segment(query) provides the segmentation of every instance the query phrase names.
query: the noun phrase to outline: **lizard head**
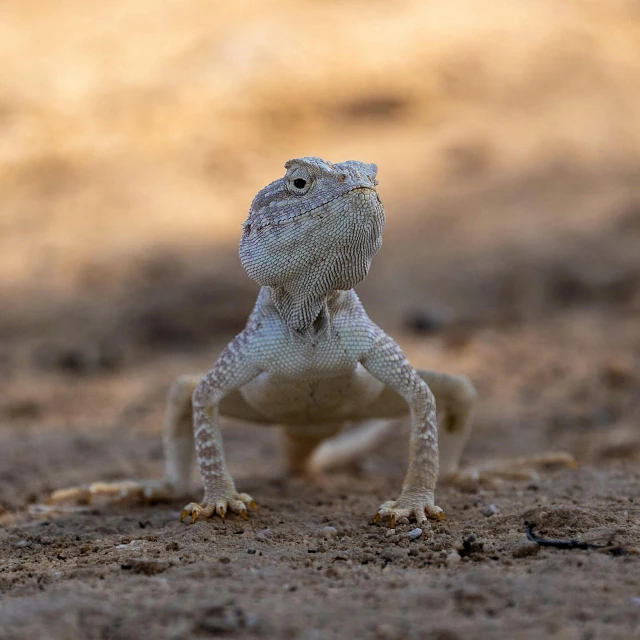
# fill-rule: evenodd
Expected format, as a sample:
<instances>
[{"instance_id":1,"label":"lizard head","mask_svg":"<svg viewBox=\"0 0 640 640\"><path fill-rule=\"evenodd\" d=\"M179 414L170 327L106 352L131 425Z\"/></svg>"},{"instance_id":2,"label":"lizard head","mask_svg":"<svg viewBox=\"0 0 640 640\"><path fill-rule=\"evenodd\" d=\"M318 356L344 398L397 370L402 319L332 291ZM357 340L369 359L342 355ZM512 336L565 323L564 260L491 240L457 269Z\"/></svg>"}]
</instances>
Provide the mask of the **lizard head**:
<instances>
[{"instance_id":1,"label":"lizard head","mask_svg":"<svg viewBox=\"0 0 640 640\"><path fill-rule=\"evenodd\" d=\"M367 276L372 259L381 246L385 218L384 210L376 189L377 165L353 161L334 164L316 157L306 157L287 161L285 175L260 191L253 201L248 218L244 224L240 248L241 261L249 276L263 286L279 287L302 294L306 291L314 298L327 294L332 290L349 290Z\"/></svg>"}]
</instances>

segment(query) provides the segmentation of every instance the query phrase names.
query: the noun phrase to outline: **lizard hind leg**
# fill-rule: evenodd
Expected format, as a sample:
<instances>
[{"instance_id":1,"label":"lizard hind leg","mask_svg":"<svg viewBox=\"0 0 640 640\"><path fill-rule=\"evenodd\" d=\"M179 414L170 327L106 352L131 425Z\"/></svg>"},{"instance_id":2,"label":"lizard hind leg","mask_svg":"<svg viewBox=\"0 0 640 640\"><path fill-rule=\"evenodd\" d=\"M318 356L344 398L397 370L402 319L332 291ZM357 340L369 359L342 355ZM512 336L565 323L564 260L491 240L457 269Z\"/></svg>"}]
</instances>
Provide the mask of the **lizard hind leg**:
<instances>
[{"instance_id":1,"label":"lizard hind leg","mask_svg":"<svg viewBox=\"0 0 640 640\"><path fill-rule=\"evenodd\" d=\"M161 480L125 480L113 482L95 482L88 485L65 488L53 492L48 501L50 505L65 504L85 504L101 500L110 502L164 501L189 493L195 449L194 442L192 396L195 389L202 378L204 374L186 374L178 377L171 386L168 394L164 419L163 442L165 467L164 476ZM239 391L235 389L220 404L220 413L226 417L257 423L269 423L266 418L257 412L245 402Z\"/></svg>"},{"instance_id":2,"label":"lizard hind leg","mask_svg":"<svg viewBox=\"0 0 640 640\"><path fill-rule=\"evenodd\" d=\"M354 465L366 454L375 450L384 440L393 427L393 422L389 420L379 420L371 419L358 424L322 441L308 457L306 464L306 471L312 474L316 474Z\"/></svg>"},{"instance_id":3,"label":"lizard hind leg","mask_svg":"<svg viewBox=\"0 0 640 640\"><path fill-rule=\"evenodd\" d=\"M103 500L108 502L155 501L169 500L188 491L194 452L192 421L191 395L201 377L197 375L184 375L176 379L172 385L168 394L164 422L163 439L165 463L164 479L154 481L144 480L126 480L110 482L95 482L85 486L71 487L54 491L49 498L48 503L54 505L65 503L85 504Z\"/></svg>"},{"instance_id":4,"label":"lizard hind leg","mask_svg":"<svg viewBox=\"0 0 640 640\"><path fill-rule=\"evenodd\" d=\"M440 464L440 479L462 486L472 486L480 482L491 483L496 480L536 480L539 470L564 467L569 468L578 467L574 456L564 452L548 452L526 456L489 461L469 467L460 468L460 461L465 446L471 433L473 412L476 396L475 388L465 376L418 370L419 375L429 386L435 395L438 411L444 414L438 429Z\"/></svg>"},{"instance_id":5,"label":"lizard hind leg","mask_svg":"<svg viewBox=\"0 0 640 640\"><path fill-rule=\"evenodd\" d=\"M320 468L310 468L310 462L315 458L318 451L330 438L343 429L343 424L320 424L318 425L283 425L282 430L285 446L288 473L292 475L301 475L318 472Z\"/></svg>"}]
</instances>

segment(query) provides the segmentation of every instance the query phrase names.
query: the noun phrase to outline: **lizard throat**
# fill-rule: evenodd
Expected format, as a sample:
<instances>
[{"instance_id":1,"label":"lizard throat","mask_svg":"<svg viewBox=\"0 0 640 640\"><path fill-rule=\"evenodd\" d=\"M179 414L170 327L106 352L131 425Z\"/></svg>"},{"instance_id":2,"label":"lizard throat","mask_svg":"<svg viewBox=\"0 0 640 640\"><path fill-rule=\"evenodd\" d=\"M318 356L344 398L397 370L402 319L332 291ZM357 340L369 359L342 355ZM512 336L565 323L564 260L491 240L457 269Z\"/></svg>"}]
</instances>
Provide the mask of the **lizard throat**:
<instances>
[{"instance_id":1,"label":"lizard throat","mask_svg":"<svg viewBox=\"0 0 640 640\"><path fill-rule=\"evenodd\" d=\"M310 295L310 291L292 291L279 287L269 287L272 301L278 313L290 329L299 333L316 333L326 327L326 322L322 320L329 317L328 302L337 291L319 292L315 295Z\"/></svg>"}]
</instances>

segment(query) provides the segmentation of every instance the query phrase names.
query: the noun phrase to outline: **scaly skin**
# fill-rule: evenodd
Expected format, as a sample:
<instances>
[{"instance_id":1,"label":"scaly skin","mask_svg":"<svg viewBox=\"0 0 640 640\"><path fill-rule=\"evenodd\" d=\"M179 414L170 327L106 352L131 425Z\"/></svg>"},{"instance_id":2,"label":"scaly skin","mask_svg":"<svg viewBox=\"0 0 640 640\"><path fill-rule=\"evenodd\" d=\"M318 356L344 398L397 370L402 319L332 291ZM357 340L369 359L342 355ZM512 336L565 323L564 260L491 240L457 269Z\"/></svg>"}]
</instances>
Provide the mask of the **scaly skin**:
<instances>
[{"instance_id":1,"label":"scaly skin","mask_svg":"<svg viewBox=\"0 0 640 640\"><path fill-rule=\"evenodd\" d=\"M378 194L375 165L352 161L335 165L317 158L303 158L286 162L287 174L261 191L254 199L240 245L240 255L247 273L263 287L246 327L223 352L211 371L199 382L192 397L196 455L205 488L203 502L186 506L182 517L208 517L215 513L223 517L228 509L244 515L252 497L238 493L226 467L220 430L220 407L225 397L238 389L245 403L271 422L299 426L302 434L309 424L328 424L360 419L361 411L374 403L385 389L404 399L411 416L410 461L400 497L381 506L376 517L392 520L408 515L423 523L427 515L443 517L442 510L434 504L434 494L439 471L438 440L435 399L428 385L411 366L398 345L369 319L352 288L366 276L373 258L381 246L385 216Z\"/></svg>"}]
</instances>

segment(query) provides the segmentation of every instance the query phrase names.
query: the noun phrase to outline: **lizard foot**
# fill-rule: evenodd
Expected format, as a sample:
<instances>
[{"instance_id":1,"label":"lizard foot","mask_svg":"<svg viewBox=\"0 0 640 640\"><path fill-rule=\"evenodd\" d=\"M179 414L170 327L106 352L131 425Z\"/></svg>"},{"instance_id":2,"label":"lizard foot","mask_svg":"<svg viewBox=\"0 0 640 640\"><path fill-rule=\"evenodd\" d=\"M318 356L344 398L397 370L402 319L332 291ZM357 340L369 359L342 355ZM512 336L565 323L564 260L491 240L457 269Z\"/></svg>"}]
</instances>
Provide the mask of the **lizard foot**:
<instances>
[{"instance_id":1,"label":"lizard foot","mask_svg":"<svg viewBox=\"0 0 640 640\"><path fill-rule=\"evenodd\" d=\"M180 518L181 522L190 517L192 525L199 519L207 519L212 517L217 514L224 521L227 511L239 514L243 519L248 519L248 511L247 507L257 510L257 505L251 496L245 493L240 494L233 492L230 496L212 500L205 500L202 504L194 503L190 503L184 507Z\"/></svg>"},{"instance_id":2,"label":"lizard foot","mask_svg":"<svg viewBox=\"0 0 640 640\"><path fill-rule=\"evenodd\" d=\"M53 492L47 501L48 505L67 504L92 504L102 499L108 502L140 502L144 501L155 502L169 500L175 497L176 493L172 485L165 481L127 481L116 482L96 482L87 486L73 487L57 490Z\"/></svg>"},{"instance_id":3,"label":"lizard foot","mask_svg":"<svg viewBox=\"0 0 640 640\"><path fill-rule=\"evenodd\" d=\"M449 473L443 478L445 482L463 487L468 486L473 486L484 483L493 484L497 481L537 481L539 477L538 470L548 470L560 468L577 469L578 464L575 458L570 454L563 452L546 452L546 453L487 462L483 464Z\"/></svg>"},{"instance_id":4,"label":"lizard foot","mask_svg":"<svg viewBox=\"0 0 640 640\"><path fill-rule=\"evenodd\" d=\"M387 501L381 505L373 519L374 524L378 524L388 517L389 521L389 527L394 529L397 520L404 517L409 518L413 517L419 525L427 522L427 516L441 520L446 520L443 510L434 504L432 497L414 496L401 496L397 501Z\"/></svg>"}]
</instances>

